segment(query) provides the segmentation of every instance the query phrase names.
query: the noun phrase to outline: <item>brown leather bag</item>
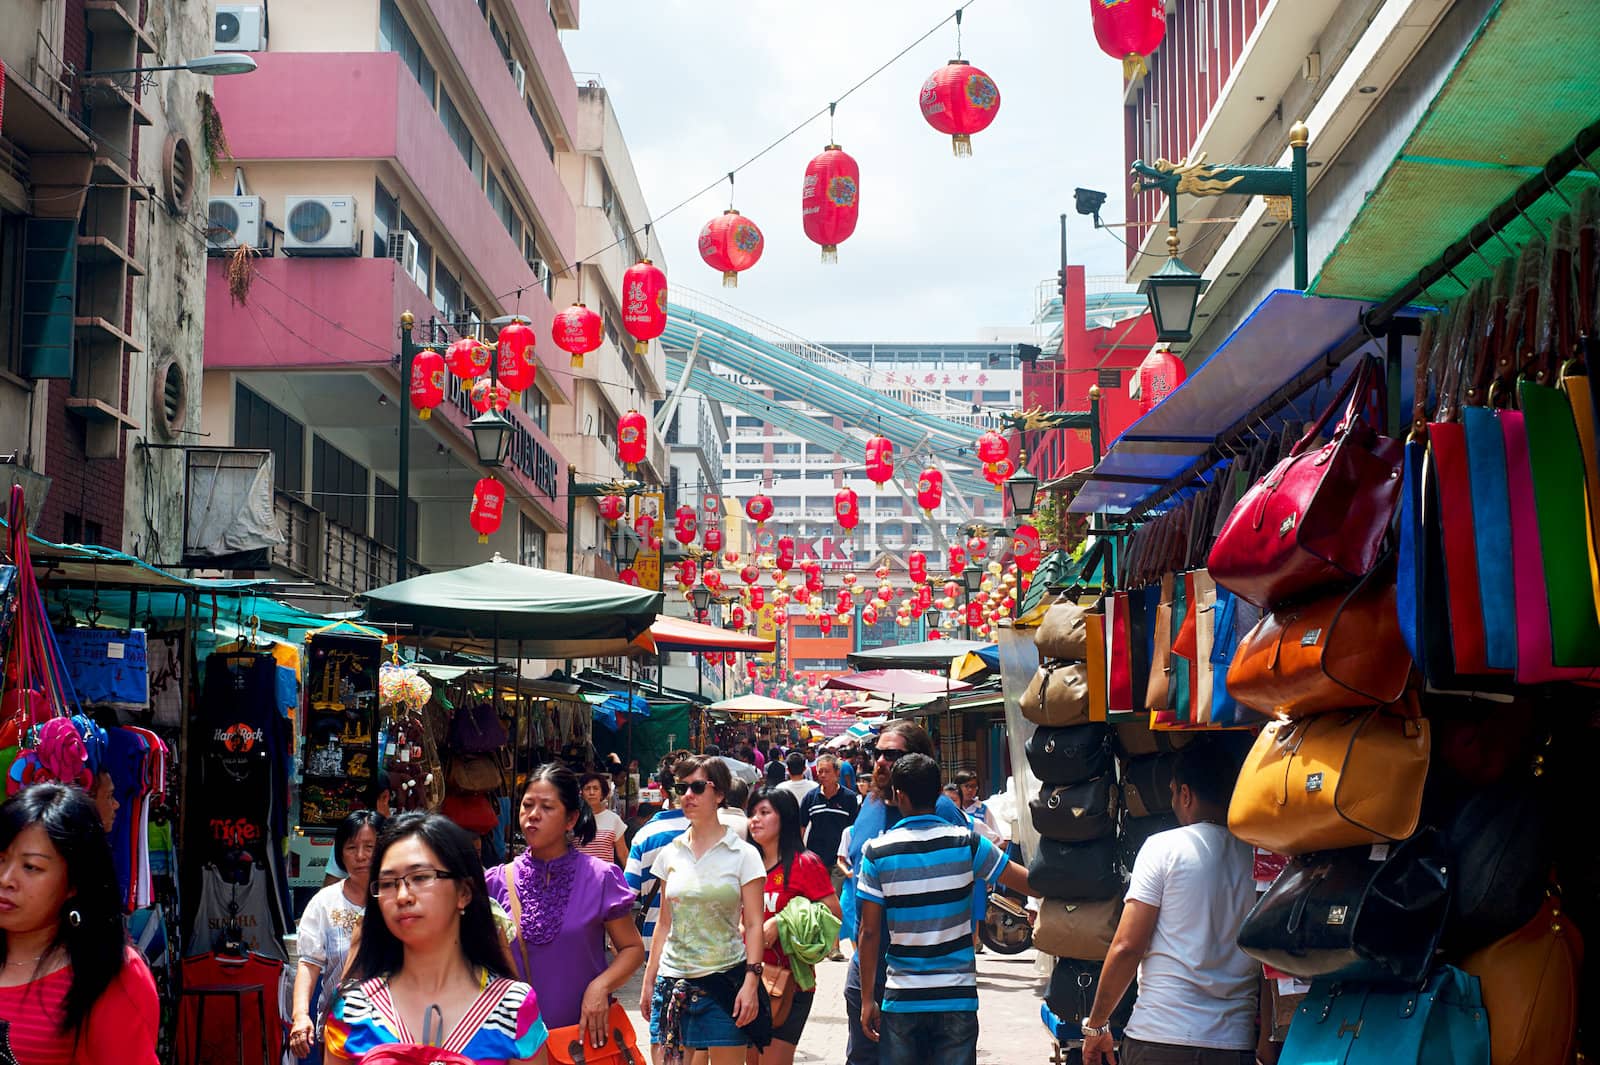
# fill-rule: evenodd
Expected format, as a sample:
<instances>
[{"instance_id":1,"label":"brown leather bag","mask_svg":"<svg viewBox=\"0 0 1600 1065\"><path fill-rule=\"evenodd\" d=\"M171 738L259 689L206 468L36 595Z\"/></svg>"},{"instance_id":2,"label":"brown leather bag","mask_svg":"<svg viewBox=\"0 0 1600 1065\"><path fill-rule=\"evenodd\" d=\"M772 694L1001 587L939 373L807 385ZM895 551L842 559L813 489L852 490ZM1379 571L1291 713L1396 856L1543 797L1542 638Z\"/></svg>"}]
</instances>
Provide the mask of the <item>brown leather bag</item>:
<instances>
[{"instance_id":1,"label":"brown leather bag","mask_svg":"<svg viewBox=\"0 0 1600 1065\"><path fill-rule=\"evenodd\" d=\"M1039 950L1056 957L1088 961L1103 961L1108 953L1120 918L1123 902L1120 894L1108 900L1078 902L1049 898L1041 902L1033 933L1033 945Z\"/></svg>"},{"instance_id":2,"label":"brown leather bag","mask_svg":"<svg viewBox=\"0 0 1600 1065\"><path fill-rule=\"evenodd\" d=\"M1168 709L1171 674L1171 649L1172 637L1171 626L1175 588L1175 574L1170 572L1163 575L1160 586L1160 594L1155 617L1151 660L1146 691L1144 709L1153 711Z\"/></svg>"},{"instance_id":3,"label":"brown leather bag","mask_svg":"<svg viewBox=\"0 0 1600 1065\"><path fill-rule=\"evenodd\" d=\"M1292 718L1336 710L1393 703L1403 695L1413 666L1399 627L1394 565L1385 565L1354 588L1330 593L1296 605L1281 606L1265 614L1241 641L1227 675L1227 692L1237 701L1264 714L1281 713Z\"/></svg>"},{"instance_id":4,"label":"brown leather bag","mask_svg":"<svg viewBox=\"0 0 1600 1065\"><path fill-rule=\"evenodd\" d=\"M769 997L773 1028L779 1028L785 1023L791 1011L796 991L796 986L790 969L782 966L770 965L764 967L762 975L762 984Z\"/></svg>"},{"instance_id":5,"label":"brown leather bag","mask_svg":"<svg viewBox=\"0 0 1600 1065\"><path fill-rule=\"evenodd\" d=\"M1430 755L1429 722L1378 709L1346 713L1333 712L1308 718L1270 721L1260 732L1240 771L1229 809L1228 828L1241 840L1274 853L1288 855L1401 840L1416 832Z\"/></svg>"},{"instance_id":6,"label":"brown leather bag","mask_svg":"<svg viewBox=\"0 0 1600 1065\"><path fill-rule=\"evenodd\" d=\"M1085 617L1086 611L1075 602L1061 601L1051 606L1046 612L1034 636L1035 644L1041 659L1086 660L1087 656L1087 627Z\"/></svg>"},{"instance_id":7,"label":"brown leather bag","mask_svg":"<svg viewBox=\"0 0 1600 1065\"><path fill-rule=\"evenodd\" d=\"M1523 928L1462 960L1461 968L1480 979L1483 1002L1490 1018L1491 1065L1563 1065L1573 1059L1579 1003L1578 987L1583 958L1583 938L1561 906L1560 897L1550 896L1537 916Z\"/></svg>"},{"instance_id":8,"label":"brown leather bag","mask_svg":"<svg viewBox=\"0 0 1600 1065\"><path fill-rule=\"evenodd\" d=\"M1046 662L1036 673L1020 700L1020 710L1028 720L1038 725L1058 727L1087 723L1090 719L1088 676L1087 665L1080 663Z\"/></svg>"}]
</instances>

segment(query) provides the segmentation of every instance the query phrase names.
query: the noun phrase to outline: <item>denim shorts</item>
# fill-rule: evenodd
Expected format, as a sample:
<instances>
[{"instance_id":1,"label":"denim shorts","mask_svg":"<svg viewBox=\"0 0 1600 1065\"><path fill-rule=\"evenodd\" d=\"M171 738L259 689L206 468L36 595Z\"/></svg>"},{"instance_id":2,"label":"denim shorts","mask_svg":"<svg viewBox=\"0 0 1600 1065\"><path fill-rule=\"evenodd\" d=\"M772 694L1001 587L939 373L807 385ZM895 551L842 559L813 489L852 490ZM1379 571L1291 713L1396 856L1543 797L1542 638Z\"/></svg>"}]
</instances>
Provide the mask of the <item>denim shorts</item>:
<instances>
[{"instance_id":1,"label":"denim shorts","mask_svg":"<svg viewBox=\"0 0 1600 1065\"><path fill-rule=\"evenodd\" d=\"M744 1031L735 1024L732 1017L711 996L701 994L685 1008L683 1020L683 1046L698 1049L727 1046L746 1046L749 1041ZM658 976L652 994L650 1028L651 1043L657 1045L662 1043L660 1024L666 1012L668 995L676 979Z\"/></svg>"}]
</instances>

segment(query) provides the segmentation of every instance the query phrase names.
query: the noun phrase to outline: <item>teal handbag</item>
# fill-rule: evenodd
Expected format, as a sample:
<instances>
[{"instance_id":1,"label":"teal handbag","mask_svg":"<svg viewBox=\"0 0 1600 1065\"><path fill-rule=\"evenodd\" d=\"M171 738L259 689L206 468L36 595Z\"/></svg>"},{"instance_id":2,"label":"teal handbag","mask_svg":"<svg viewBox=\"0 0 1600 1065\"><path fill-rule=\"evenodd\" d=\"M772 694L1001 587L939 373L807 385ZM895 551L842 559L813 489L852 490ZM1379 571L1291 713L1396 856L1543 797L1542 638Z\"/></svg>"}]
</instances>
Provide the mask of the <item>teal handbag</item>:
<instances>
[{"instance_id":1,"label":"teal handbag","mask_svg":"<svg viewBox=\"0 0 1600 1065\"><path fill-rule=\"evenodd\" d=\"M1478 979L1452 966L1440 966L1420 990L1373 990L1364 985L1346 985L1318 979L1296 1010L1278 1065L1490 1065L1489 1025Z\"/></svg>"}]
</instances>

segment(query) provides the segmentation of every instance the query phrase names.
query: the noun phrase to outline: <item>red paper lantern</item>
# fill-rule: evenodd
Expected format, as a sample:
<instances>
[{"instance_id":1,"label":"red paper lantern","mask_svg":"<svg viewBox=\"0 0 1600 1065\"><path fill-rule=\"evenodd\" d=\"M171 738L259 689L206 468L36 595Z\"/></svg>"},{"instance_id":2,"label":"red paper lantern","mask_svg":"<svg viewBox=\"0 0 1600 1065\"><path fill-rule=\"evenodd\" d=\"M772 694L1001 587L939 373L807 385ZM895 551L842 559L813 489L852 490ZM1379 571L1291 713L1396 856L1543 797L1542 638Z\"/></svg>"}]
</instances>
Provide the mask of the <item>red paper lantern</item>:
<instances>
[{"instance_id":1,"label":"red paper lantern","mask_svg":"<svg viewBox=\"0 0 1600 1065\"><path fill-rule=\"evenodd\" d=\"M980 625L983 621L983 603L975 598L967 603L965 610L965 623L972 626Z\"/></svg>"},{"instance_id":2,"label":"red paper lantern","mask_svg":"<svg viewBox=\"0 0 1600 1065\"><path fill-rule=\"evenodd\" d=\"M448 369L466 384L488 370L492 356L491 350L477 339L463 337L454 342L446 349L445 358Z\"/></svg>"},{"instance_id":3,"label":"red paper lantern","mask_svg":"<svg viewBox=\"0 0 1600 1065\"><path fill-rule=\"evenodd\" d=\"M959 546L949 546L947 554L947 572L954 574L960 573L964 567L966 555L964 549Z\"/></svg>"},{"instance_id":4,"label":"red paper lantern","mask_svg":"<svg viewBox=\"0 0 1600 1065\"><path fill-rule=\"evenodd\" d=\"M876 609L873 605L869 604L863 607L861 617L864 625L875 625L878 620L878 613Z\"/></svg>"},{"instance_id":5,"label":"red paper lantern","mask_svg":"<svg viewBox=\"0 0 1600 1065\"><path fill-rule=\"evenodd\" d=\"M757 674L757 667L754 659L746 661L746 674L749 679L754 680Z\"/></svg>"},{"instance_id":6,"label":"red paper lantern","mask_svg":"<svg viewBox=\"0 0 1600 1065\"><path fill-rule=\"evenodd\" d=\"M1036 569L1040 560L1041 542L1037 529L1030 524L1020 524L1012 534L1012 553L1018 569L1024 572L1030 572Z\"/></svg>"},{"instance_id":7,"label":"red paper lantern","mask_svg":"<svg viewBox=\"0 0 1600 1065\"><path fill-rule=\"evenodd\" d=\"M536 375L535 351L536 335L531 327L520 321L515 320L500 329L497 344L498 349L497 372L500 382L516 394L533 387Z\"/></svg>"},{"instance_id":8,"label":"red paper lantern","mask_svg":"<svg viewBox=\"0 0 1600 1065\"><path fill-rule=\"evenodd\" d=\"M996 462L986 463L983 467L983 474L986 480L998 488L1003 489L1004 482L1015 472L1015 463L1007 456Z\"/></svg>"},{"instance_id":9,"label":"red paper lantern","mask_svg":"<svg viewBox=\"0 0 1600 1065\"><path fill-rule=\"evenodd\" d=\"M409 390L410 402L419 413L419 419L428 420L431 416L431 409L443 402L446 367L444 358L435 350L424 348L415 355L412 362Z\"/></svg>"},{"instance_id":10,"label":"red paper lantern","mask_svg":"<svg viewBox=\"0 0 1600 1065\"><path fill-rule=\"evenodd\" d=\"M894 471L893 444L888 438L880 435L875 435L867 441L865 449L866 463L866 473L870 481L880 486L892 478Z\"/></svg>"},{"instance_id":11,"label":"red paper lantern","mask_svg":"<svg viewBox=\"0 0 1600 1065\"><path fill-rule=\"evenodd\" d=\"M944 476L941 470L929 467L921 473L917 488L917 504L927 511L932 511L941 506Z\"/></svg>"},{"instance_id":12,"label":"red paper lantern","mask_svg":"<svg viewBox=\"0 0 1600 1065\"><path fill-rule=\"evenodd\" d=\"M859 511L859 503L857 494L853 489L844 488L835 493L834 504L834 509L836 520L841 527L847 531L852 530L858 525L860 516Z\"/></svg>"},{"instance_id":13,"label":"red paper lantern","mask_svg":"<svg viewBox=\"0 0 1600 1065\"><path fill-rule=\"evenodd\" d=\"M618 576L619 581L627 585L636 587L640 585L641 579L635 568L629 567L621 571Z\"/></svg>"},{"instance_id":14,"label":"red paper lantern","mask_svg":"<svg viewBox=\"0 0 1600 1065\"><path fill-rule=\"evenodd\" d=\"M824 581L819 569L807 571L805 586L810 592L821 592L824 587Z\"/></svg>"},{"instance_id":15,"label":"red paper lantern","mask_svg":"<svg viewBox=\"0 0 1600 1065\"><path fill-rule=\"evenodd\" d=\"M707 568L703 574L701 579L704 586L710 589L715 593L720 593L723 586L723 579L720 571L714 568Z\"/></svg>"},{"instance_id":16,"label":"red paper lantern","mask_svg":"<svg viewBox=\"0 0 1600 1065\"><path fill-rule=\"evenodd\" d=\"M682 587L686 588L693 585L698 577L698 568L696 562L692 559L684 559L677 565L677 583Z\"/></svg>"},{"instance_id":17,"label":"red paper lantern","mask_svg":"<svg viewBox=\"0 0 1600 1065\"><path fill-rule=\"evenodd\" d=\"M765 603L765 597L763 588L753 586L748 589L748 598L750 606L752 610L758 610L762 609Z\"/></svg>"},{"instance_id":18,"label":"red paper lantern","mask_svg":"<svg viewBox=\"0 0 1600 1065\"><path fill-rule=\"evenodd\" d=\"M732 625L735 629L743 629L747 621L745 610L742 606L735 604L731 609L730 614L730 618Z\"/></svg>"},{"instance_id":19,"label":"red paper lantern","mask_svg":"<svg viewBox=\"0 0 1600 1065\"><path fill-rule=\"evenodd\" d=\"M822 635L826 636L831 632L832 624L832 615L824 614L818 620L818 626Z\"/></svg>"},{"instance_id":20,"label":"red paper lantern","mask_svg":"<svg viewBox=\"0 0 1600 1065\"><path fill-rule=\"evenodd\" d=\"M972 155L970 136L988 127L997 115L1001 97L995 84L983 71L962 60L952 60L928 77L921 89L919 103L924 117L935 130L952 136L953 152L957 157Z\"/></svg>"},{"instance_id":21,"label":"red paper lantern","mask_svg":"<svg viewBox=\"0 0 1600 1065\"><path fill-rule=\"evenodd\" d=\"M1186 381L1186 366L1172 351L1164 346L1150 352L1135 371L1139 387L1138 408L1141 414L1148 413Z\"/></svg>"},{"instance_id":22,"label":"red paper lantern","mask_svg":"<svg viewBox=\"0 0 1600 1065\"><path fill-rule=\"evenodd\" d=\"M506 498L504 486L492 476L479 479L475 486L469 516L469 523L478 536L478 543L487 543L489 536L498 531L502 522Z\"/></svg>"},{"instance_id":23,"label":"red paper lantern","mask_svg":"<svg viewBox=\"0 0 1600 1065\"><path fill-rule=\"evenodd\" d=\"M720 551L723 545L723 533L719 526L707 525L702 534L702 542L705 549L714 553Z\"/></svg>"},{"instance_id":24,"label":"red paper lantern","mask_svg":"<svg viewBox=\"0 0 1600 1065\"><path fill-rule=\"evenodd\" d=\"M989 545L987 540L980 536L973 536L966 542L966 554L977 564L987 552Z\"/></svg>"},{"instance_id":25,"label":"red paper lantern","mask_svg":"<svg viewBox=\"0 0 1600 1065\"><path fill-rule=\"evenodd\" d=\"M675 510L675 522L674 537L679 544L687 544L692 542L696 535L697 520L694 508L682 504Z\"/></svg>"},{"instance_id":26,"label":"red paper lantern","mask_svg":"<svg viewBox=\"0 0 1600 1065\"><path fill-rule=\"evenodd\" d=\"M946 598L955 598L960 595L962 588L958 582L952 580L945 583L942 589Z\"/></svg>"},{"instance_id":27,"label":"red paper lantern","mask_svg":"<svg viewBox=\"0 0 1600 1065\"><path fill-rule=\"evenodd\" d=\"M777 556L775 564L775 568L781 571L787 571L794 567L795 540L790 536L785 535L778 538L777 543Z\"/></svg>"},{"instance_id":28,"label":"red paper lantern","mask_svg":"<svg viewBox=\"0 0 1600 1065\"><path fill-rule=\"evenodd\" d=\"M1162 43L1166 30L1166 12L1163 0L1089 0L1096 43L1108 55L1123 62L1125 80L1129 81L1149 71L1144 59Z\"/></svg>"},{"instance_id":29,"label":"red paper lantern","mask_svg":"<svg viewBox=\"0 0 1600 1065\"><path fill-rule=\"evenodd\" d=\"M638 514L633 521L634 531L641 542L647 544L654 533L655 519L651 514Z\"/></svg>"},{"instance_id":30,"label":"red paper lantern","mask_svg":"<svg viewBox=\"0 0 1600 1065\"><path fill-rule=\"evenodd\" d=\"M630 409L618 420L617 455L619 461L631 470L645 460L648 426L645 418L639 411Z\"/></svg>"},{"instance_id":31,"label":"red paper lantern","mask_svg":"<svg viewBox=\"0 0 1600 1065\"><path fill-rule=\"evenodd\" d=\"M556 314L552 326L552 339L556 346L571 355L570 366L575 369L584 367L584 355L600 347L602 335L602 321L600 315L582 303L575 302L568 308Z\"/></svg>"},{"instance_id":32,"label":"red paper lantern","mask_svg":"<svg viewBox=\"0 0 1600 1065\"><path fill-rule=\"evenodd\" d=\"M753 564L748 564L740 570L740 579L748 586L753 586L759 582L761 574L759 568Z\"/></svg>"},{"instance_id":33,"label":"red paper lantern","mask_svg":"<svg viewBox=\"0 0 1600 1065\"><path fill-rule=\"evenodd\" d=\"M472 386L469 399L472 405L479 413L486 413L492 406L498 412L503 413L509 409L512 401L512 392L506 385L494 383L488 378L480 378Z\"/></svg>"},{"instance_id":34,"label":"red paper lantern","mask_svg":"<svg viewBox=\"0 0 1600 1065\"><path fill-rule=\"evenodd\" d=\"M859 204L859 170L855 160L836 145L830 144L808 164L804 176L802 198L802 215L804 232L809 239L822 246L821 257L824 263L837 262L837 246L852 235L857 223Z\"/></svg>"},{"instance_id":35,"label":"red paper lantern","mask_svg":"<svg viewBox=\"0 0 1600 1065\"><path fill-rule=\"evenodd\" d=\"M758 493L747 502L745 508L748 517L759 525L771 518L774 508L771 499L763 494Z\"/></svg>"},{"instance_id":36,"label":"red paper lantern","mask_svg":"<svg viewBox=\"0 0 1600 1065\"><path fill-rule=\"evenodd\" d=\"M623 497L615 495L601 496L598 502L598 509L602 517L609 522L616 522L622 517L626 506Z\"/></svg>"},{"instance_id":37,"label":"red paper lantern","mask_svg":"<svg viewBox=\"0 0 1600 1065\"><path fill-rule=\"evenodd\" d=\"M932 590L928 585L924 584L918 587L914 601L917 608L924 611L930 608L932 604Z\"/></svg>"},{"instance_id":38,"label":"red paper lantern","mask_svg":"<svg viewBox=\"0 0 1600 1065\"><path fill-rule=\"evenodd\" d=\"M648 342L664 333L667 322L667 283L664 273L646 257L623 273L623 326L635 340L634 354L647 354Z\"/></svg>"},{"instance_id":39,"label":"red paper lantern","mask_svg":"<svg viewBox=\"0 0 1600 1065\"><path fill-rule=\"evenodd\" d=\"M1010 452L1010 445L1004 436L995 430L988 430L979 437L976 443L976 449L979 460L984 463L993 463L1007 457Z\"/></svg>"},{"instance_id":40,"label":"red paper lantern","mask_svg":"<svg viewBox=\"0 0 1600 1065\"><path fill-rule=\"evenodd\" d=\"M722 272L724 287L737 287L739 273L752 267L758 262L764 249L764 239L760 230L752 221L730 208L722 215L707 222L699 234L698 247L703 260L711 267Z\"/></svg>"},{"instance_id":41,"label":"red paper lantern","mask_svg":"<svg viewBox=\"0 0 1600 1065\"><path fill-rule=\"evenodd\" d=\"M907 557L908 568L911 582L921 585L927 580L927 561L925 553L921 551L911 551Z\"/></svg>"}]
</instances>

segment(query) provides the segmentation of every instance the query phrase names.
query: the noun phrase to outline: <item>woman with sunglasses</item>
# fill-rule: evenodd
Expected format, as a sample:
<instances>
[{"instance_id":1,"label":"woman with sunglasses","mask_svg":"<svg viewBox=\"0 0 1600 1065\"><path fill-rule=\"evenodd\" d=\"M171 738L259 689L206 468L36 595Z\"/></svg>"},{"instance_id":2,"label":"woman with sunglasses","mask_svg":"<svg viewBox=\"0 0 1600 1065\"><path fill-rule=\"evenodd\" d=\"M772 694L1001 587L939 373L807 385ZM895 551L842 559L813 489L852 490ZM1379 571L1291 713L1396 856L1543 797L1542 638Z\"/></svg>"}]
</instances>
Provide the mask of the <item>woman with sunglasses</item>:
<instances>
[{"instance_id":1,"label":"woman with sunglasses","mask_svg":"<svg viewBox=\"0 0 1600 1065\"><path fill-rule=\"evenodd\" d=\"M330 1063L356 1062L380 1045L437 1042L442 1032L442 1048L486 1065L528 1062L545 1065L547 1033L533 988L510 977L504 941L496 925L473 839L454 823L437 814L407 813L387 822L371 859L371 881L360 941L325 1028L325 1057Z\"/></svg>"},{"instance_id":2,"label":"woman with sunglasses","mask_svg":"<svg viewBox=\"0 0 1600 1065\"><path fill-rule=\"evenodd\" d=\"M765 867L757 850L720 822L717 812L732 782L729 767L717 757L694 756L673 787L690 827L658 852L650 873L663 884L661 913L654 932L640 1003L641 1014L650 1024L652 1044L674 1054L691 1049L708 1049L710 1065L737 1065L744 1060L746 1045L767 1046L770 1030L770 1014L761 980L765 948L762 919Z\"/></svg>"}]
</instances>

